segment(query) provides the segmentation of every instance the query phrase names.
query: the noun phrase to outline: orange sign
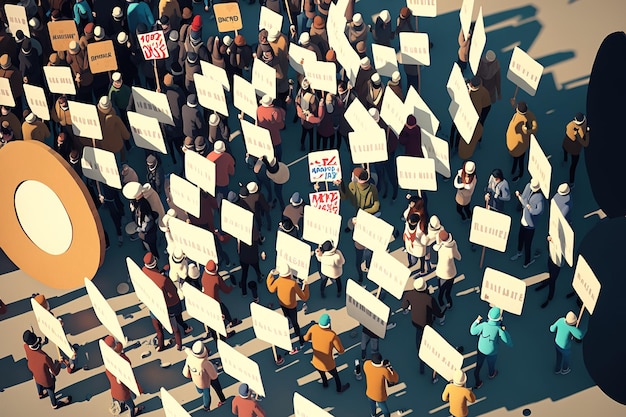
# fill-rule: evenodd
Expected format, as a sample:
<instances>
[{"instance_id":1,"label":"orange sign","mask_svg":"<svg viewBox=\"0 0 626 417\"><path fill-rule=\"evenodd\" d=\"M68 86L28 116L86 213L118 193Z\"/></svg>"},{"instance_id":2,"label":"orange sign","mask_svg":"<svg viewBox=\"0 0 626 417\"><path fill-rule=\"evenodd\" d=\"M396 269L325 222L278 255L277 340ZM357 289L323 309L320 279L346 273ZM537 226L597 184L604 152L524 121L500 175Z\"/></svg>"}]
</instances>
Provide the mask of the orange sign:
<instances>
[{"instance_id":1,"label":"orange sign","mask_svg":"<svg viewBox=\"0 0 626 417\"><path fill-rule=\"evenodd\" d=\"M214 4L213 9L216 17L217 27L219 32L227 32L239 30L243 28L241 14L238 3L234 2L229 2L227 3Z\"/></svg>"},{"instance_id":2,"label":"orange sign","mask_svg":"<svg viewBox=\"0 0 626 417\"><path fill-rule=\"evenodd\" d=\"M69 42L74 41L79 42L79 37L75 22L72 20L61 20L59 21L48 22L48 29L52 47L54 51L65 51L69 50Z\"/></svg>"},{"instance_id":3,"label":"orange sign","mask_svg":"<svg viewBox=\"0 0 626 417\"><path fill-rule=\"evenodd\" d=\"M110 39L102 41L94 42L87 45L87 50L90 70L93 74L117 70L118 67L115 54L113 43Z\"/></svg>"}]
</instances>

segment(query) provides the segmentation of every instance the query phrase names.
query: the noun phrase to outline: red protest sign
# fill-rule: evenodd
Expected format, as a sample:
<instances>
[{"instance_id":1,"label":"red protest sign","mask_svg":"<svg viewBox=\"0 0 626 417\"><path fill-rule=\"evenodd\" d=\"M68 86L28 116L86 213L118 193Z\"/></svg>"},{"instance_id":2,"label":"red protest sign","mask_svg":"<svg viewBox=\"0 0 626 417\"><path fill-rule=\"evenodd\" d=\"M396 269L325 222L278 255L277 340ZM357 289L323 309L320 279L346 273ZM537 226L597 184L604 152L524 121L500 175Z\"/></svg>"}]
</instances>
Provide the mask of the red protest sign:
<instances>
[{"instance_id":1,"label":"red protest sign","mask_svg":"<svg viewBox=\"0 0 626 417\"><path fill-rule=\"evenodd\" d=\"M140 46L145 59L147 60L164 59L169 57L169 53L163 31L160 30L138 35Z\"/></svg>"}]
</instances>

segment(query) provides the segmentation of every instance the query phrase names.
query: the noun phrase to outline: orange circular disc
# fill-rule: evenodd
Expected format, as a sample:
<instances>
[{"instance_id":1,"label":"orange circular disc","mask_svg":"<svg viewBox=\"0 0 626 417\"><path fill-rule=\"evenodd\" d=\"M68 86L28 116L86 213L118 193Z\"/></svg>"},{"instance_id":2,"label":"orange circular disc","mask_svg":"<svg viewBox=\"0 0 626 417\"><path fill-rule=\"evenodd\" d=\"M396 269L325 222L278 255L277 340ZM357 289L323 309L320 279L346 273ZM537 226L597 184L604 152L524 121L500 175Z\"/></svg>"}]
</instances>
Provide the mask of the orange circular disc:
<instances>
[{"instance_id":1,"label":"orange circular disc","mask_svg":"<svg viewBox=\"0 0 626 417\"><path fill-rule=\"evenodd\" d=\"M45 144L38 141L14 141L7 144L0 151L0 166L2 170L2 180L0 184L0 212L2 216L2 224L0 228L0 246L14 264L30 276L52 288L61 289L72 289L84 286L84 277L93 278L104 259L104 232L98 212L86 186L73 169L59 154ZM57 245L55 240L59 234L63 237ZM38 196L36 190L46 190ZM21 187L24 183L35 187ZM70 229L57 233L66 226ZM54 198L43 198L46 194ZM27 219L33 219L32 225ZM43 239L47 245L41 245Z\"/></svg>"}]
</instances>

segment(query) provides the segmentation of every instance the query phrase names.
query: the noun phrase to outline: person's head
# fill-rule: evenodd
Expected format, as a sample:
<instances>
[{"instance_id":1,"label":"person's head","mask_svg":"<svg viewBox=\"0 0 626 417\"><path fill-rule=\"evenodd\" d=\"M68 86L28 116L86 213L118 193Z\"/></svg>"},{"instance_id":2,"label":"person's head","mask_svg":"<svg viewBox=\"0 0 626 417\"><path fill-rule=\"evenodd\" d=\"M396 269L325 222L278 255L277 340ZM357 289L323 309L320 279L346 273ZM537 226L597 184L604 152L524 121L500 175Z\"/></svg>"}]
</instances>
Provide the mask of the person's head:
<instances>
[{"instance_id":1,"label":"person's head","mask_svg":"<svg viewBox=\"0 0 626 417\"><path fill-rule=\"evenodd\" d=\"M371 75L370 79L373 86L373 87L378 88L381 86L381 79L380 75L376 72Z\"/></svg>"},{"instance_id":2,"label":"person's head","mask_svg":"<svg viewBox=\"0 0 626 417\"><path fill-rule=\"evenodd\" d=\"M470 92L471 91L477 91L481 85L482 83L481 77L475 76L470 80L469 85Z\"/></svg>"},{"instance_id":3,"label":"person's head","mask_svg":"<svg viewBox=\"0 0 626 417\"><path fill-rule=\"evenodd\" d=\"M475 176L475 163L469 160L464 162L462 170L463 175L462 178L463 183L469 184L470 183L474 180Z\"/></svg>"},{"instance_id":4,"label":"person's head","mask_svg":"<svg viewBox=\"0 0 626 417\"><path fill-rule=\"evenodd\" d=\"M488 313L488 317L489 321L492 321L497 322L502 320L502 311L500 308L496 307L492 307L489 311Z\"/></svg>"},{"instance_id":5,"label":"person's head","mask_svg":"<svg viewBox=\"0 0 626 417\"><path fill-rule=\"evenodd\" d=\"M119 88L122 86L123 82L122 75L121 73L116 71L112 75L112 83L115 88Z\"/></svg>"},{"instance_id":6,"label":"person's head","mask_svg":"<svg viewBox=\"0 0 626 417\"><path fill-rule=\"evenodd\" d=\"M47 310L50 310L49 304L46 298L43 294L35 294L33 297L34 300L40 305Z\"/></svg>"},{"instance_id":7,"label":"person's head","mask_svg":"<svg viewBox=\"0 0 626 417\"><path fill-rule=\"evenodd\" d=\"M291 269L289 265L285 262L281 262L276 266L276 270L278 273L279 277L287 277L291 276Z\"/></svg>"},{"instance_id":8,"label":"person's head","mask_svg":"<svg viewBox=\"0 0 626 417\"><path fill-rule=\"evenodd\" d=\"M156 269L157 267L157 260L155 256L150 252L149 252L144 255L144 266L149 269Z\"/></svg>"},{"instance_id":9,"label":"person's head","mask_svg":"<svg viewBox=\"0 0 626 417\"><path fill-rule=\"evenodd\" d=\"M290 198L290 204L295 207L300 206L302 203L303 205L303 200L300 195L299 192L294 192Z\"/></svg>"},{"instance_id":10,"label":"person's head","mask_svg":"<svg viewBox=\"0 0 626 417\"><path fill-rule=\"evenodd\" d=\"M577 125L581 125L584 124L586 120L586 116L583 113L579 112L575 115L573 122Z\"/></svg>"},{"instance_id":11,"label":"person's head","mask_svg":"<svg viewBox=\"0 0 626 417\"><path fill-rule=\"evenodd\" d=\"M566 314L565 319L566 324L571 325L571 326L576 325L577 319L577 317L575 313L571 311L570 311Z\"/></svg>"},{"instance_id":12,"label":"person's head","mask_svg":"<svg viewBox=\"0 0 626 417\"><path fill-rule=\"evenodd\" d=\"M540 183L538 179L533 177L530 182L529 184L530 186L530 190L534 193L539 192L541 188L541 187Z\"/></svg>"},{"instance_id":13,"label":"person's head","mask_svg":"<svg viewBox=\"0 0 626 417\"><path fill-rule=\"evenodd\" d=\"M567 196L570 192L571 191L568 183L563 183L558 187L557 192L558 194L562 196Z\"/></svg>"},{"instance_id":14,"label":"person's head","mask_svg":"<svg viewBox=\"0 0 626 417\"><path fill-rule=\"evenodd\" d=\"M427 287L427 282L422 278L417 278L414 282L414 284L413 285L415 290L420 292L425 291L426 291Z\"/></svg>"},{"instance_id":15,"label":"person's head","mask_svg":"<svg viewBox=\"0 0 626 417\"><path fill-rule=\"evenodd\" d=\"M192 353L194 357L202 359L208 357L208 352L205 346L202 342L198 340L192 345L191 353Z\"/></svg>"},{"instance_id":16,"label":"person's head","mask_svg":"<svg viewBox=\"0 0 626 417\"><path fill-rule=\"evenodd\" d=\"M248 384L244 383L241 383L238 388L238 392L241 398L248 398L250 394L250 390Z\"/></svg>"},{"instance_id":17,"label":"person's head","mask_svg":"<svg viewBox=\"0 0 626 417\"><path fill-rule=\"evenodd\" d=\"M504 179L503 173L501 169L497 168L493 170L491 174L497 183L498 183Z\"/></svg>"},{"instance_id":18,"label":"person's head","mask_svg":"<svg viewBox=\"0 0 626 417\"><path fill-rule=\"evenodd\" d=\"M326 313L325 313L321 315L318 323L321 328L324 329L329 329L331 326L331 321L330 316Z\"/></svg>"},{"instance_id":19,"label":"person's head","mask_svg":"<svg viewBox=\"0 0 626 417\"><path fill-rule=\"evenodd\" d=\"M491 62L495 61L496 57L495 52L492 50L488 50L485 54L485 58L487 62Z\"/></svg>"},{"instance_id":20,"label":"person's head","mask_svg":"<svg viewBox=\"0 0 626 417\"><path fill-rule=\"evenodd\" d=\"M206 265L205 268L205 272L210 275L217 275L218 270L216 262L213 260L209 260Z\"/></svg>"},{"instance_id":21,"label":"person's head","mask_svg":"<svg viewBox=\"0 0 626 417\"><path fill-rule=\"evenodd\" d=\"M412 129L413 128L417 125L417 121L415 116L411 114L412 115L408 115L406 121L405 126Z\"/></svg>"},{"instance_id":22,"label":"person's head","mask_svg":"<svg viewBox=\"0 0 626 417\"><path fill-rule=\"evenodd\" d=\"M467 380L467 376L462 370L458 370L454 372L452 380L455 386L465 386Z\"/></svg>"},{"instance_id":23,"label":"person's head","mask_svg":"<svg viewBox=\"0 0 626 417\"><path fill-rule=\"evenodd\" d=\"M333 242L329 240L325 240L327 241L323 242L321 246L320 245L320 249L322 252L326 252L330 251L335 248L334 247Z\"/></svg>"},{"instance_id":24,"label":"person's head","mask_svg":"<svg viewBox=\"0 0 626 417\"><path fill-rule=\"evenodd\" d=\"M41 348L41 338L36 335L35 333L30 330L26 330L23 334L23 342L27 345L28 345L30 349L35 350L37 350Z\"/></svg>"},{"instance_id":25,"label":"person's head","mask_svg":"<svg viewBox=\"0 0 626 417\"><path fill-rule=\"evenodd\" d=\"M516 109L517 113L524 115L528 110L527 104L523 101L521 101L517 103L517 105Z\"/></svg>"},{"instance_id":26,"label":"person's head","mask_svg":"<svg viewBox=\"0 0 626 417\"><path fill-rule=\"evenodd\" d=\"M408 227L412 230L416 228L420 220L419 214L415 212L412 212L407 218L407 223Z\"/></svg>"},{"instance_id":27,"label":"person's head","mask_svg":"<svg viewBox=\"0 0 626 417\"><path fill-rule=\"evenodd\" d=\"M157 163L158 161L154 154L149 154L146 159L146 163L147 167L150 172L155 171L157 167Z\"/></svg>"},{"instance_id":28,"label":"person's head","mask_svg":"<svg viewBox=\"0 0 626 417\"><path fill-rule=\"evenodd\" d=\"M373 364L378 366L382 366L383 362L383 360L382 355L378 352L376 352L372 354L372 359L371 359Z\"/></svg>"},{"instance_id":29,"label":"person's head","mask_svg":"<svg viewBox=\"0 0 626 417\"><path fill-rule=\"evenodd\" d=\"M310 88L310 84L309 80L305 77L304 77L301 82L301 88L306 91L307 90Z\"/></svg>"}]
</instances>

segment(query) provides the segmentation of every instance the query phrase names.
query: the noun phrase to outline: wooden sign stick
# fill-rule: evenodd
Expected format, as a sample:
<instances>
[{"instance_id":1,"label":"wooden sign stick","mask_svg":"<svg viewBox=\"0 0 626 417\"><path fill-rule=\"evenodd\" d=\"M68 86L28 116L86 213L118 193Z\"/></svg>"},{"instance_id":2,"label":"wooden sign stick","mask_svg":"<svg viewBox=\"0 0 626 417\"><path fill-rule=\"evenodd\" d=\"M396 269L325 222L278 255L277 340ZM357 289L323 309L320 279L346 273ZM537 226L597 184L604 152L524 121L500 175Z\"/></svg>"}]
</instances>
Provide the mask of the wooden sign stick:
<instances>
[{"instance_id":1,"label":"wooden sign stick","mask_svg":"<svg viewBox=\"0 0 626 417\"><path fill-rule=\"evenodd\" d=\"M158 73L157 68L156 60L157 59L153 60L153 66L156 83L157 89L160 93L161 88L160 87L160 82Z\"/></svg>"},{"instance_id":2,"label":"wooden sign stick","mask_svg":"<svg viewBox=\"0 0 626 417\"><path fill-rule=\"evenodd\" d=\"M512 98L511 99L511 103L512 107L515 107L516 96L519 90L519 86L516 86L515 92Z\"/></svg>"},{"instance_id":3,"label":"wooden sign stick","mask_svg":"<svg viewBox=\"0 0 626 417\"><path fill-rule=\"evenodd\" d=\"M278 357L275 345L272 344L271 346L272 348L272 352L274 357L275 363L278 363Z\"/></svg>"},{"instance_id":4,"label":"wooden sign stick","mask_svg":"<svg viewBox=\"0 0 626 417\"><path fill-rule=\"evenodd\" d=\"M577 327L578 327L584 312L585 308L584 302L583 305L582 304L581 309L577 319L576 326Z\"/></svg>"},{"instance_id":5,"label":"wooden sign stick","mask_svg":"<svg viewBox=\"0 0 626 417\"><path fill-rule=\"evenodd\" d=\"M486 248L487 247L483 246L481 255L479 267L482 269L483 267L483 263L485 255L486 249ZM486 202L486 209L489 210L490 210L490 208L488 202Z\"/></svg>"},{"instance_id":6,"label":"wooden sign stick","mask_svg":"<svg viewBox=\"0 0 626 417\"><path fill-rule=\"evenodd\" d=\"M376 296L377 300L379 298L382 288L380 285L379 285L377 289Z\"/></svg>"},{"instance_id":7,"label":"wooden sign stick","mask_svg":"<svg viewBox=\"0 0 626 417\"><path fill-rule=\"evenodd\" d=\"M293 22L290 10L289 1L290 0L284 0L284 3L286 7L288 16L290 23L291 26L293 26Z\"/></svg>"},{"instance_id":8,"label":"wooden sign stick","mask_svg":"<svg viewBox=\"0 0 626 417\"><path fill-rule=\"evenodd\" d=\"M102 195L99 183L97 180L95 180L97 188L98 194L99 196ZM95 150L96 147L96 143L94 138L92 138L92 145Z\"/></svg>"}]
</instances>

